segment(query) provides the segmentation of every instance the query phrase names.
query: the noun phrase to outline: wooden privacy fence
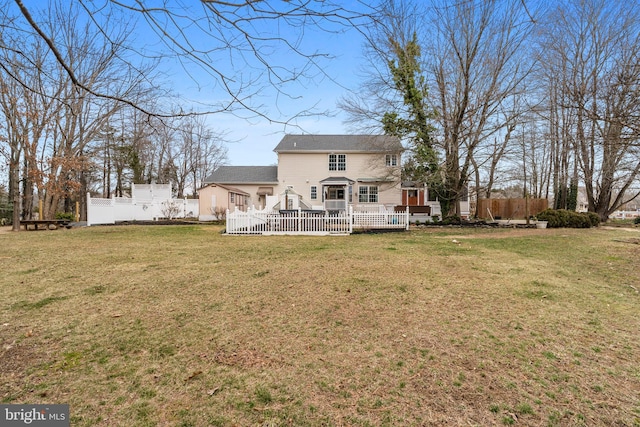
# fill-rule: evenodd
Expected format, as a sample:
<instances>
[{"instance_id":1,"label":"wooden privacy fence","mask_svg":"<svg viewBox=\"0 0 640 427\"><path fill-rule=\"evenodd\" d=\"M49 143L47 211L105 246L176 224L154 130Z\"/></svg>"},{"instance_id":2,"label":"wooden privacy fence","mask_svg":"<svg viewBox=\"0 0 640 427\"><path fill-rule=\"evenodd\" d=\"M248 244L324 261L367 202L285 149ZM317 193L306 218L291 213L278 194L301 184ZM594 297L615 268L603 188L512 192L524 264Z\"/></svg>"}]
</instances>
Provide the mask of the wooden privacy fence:
<instances>
[{"instance_id":1,"label":"wooden privacy fence","mask_svg":"<svg viewBox=\"0 0 640 427\"><path fill-rule=\"evenodd\" d=\"M548 200L541 198L529 198L527 207L527 200L523 198L511 198L509 199L478 199L478 217L485 219L491 219L491 215L495 219L526 219L527 216L534 216L548 208Z\"/></svg>"},{"instance_id":2,"label":"wooden privacy fence","mask_svg":"<svg viewBox=\"0 0 640 427\"><path fill-rule=\"evenodd\" d=\"M226 234L261 234L265 235L280 234L304 234L309 235L350 234L354 229L409 229L409 214L408 209L404 212L382 211L376 212L354 212L352 208L346 211L284 210L280 211L262 210L251 208L245 212L241 211L227 212L226 219Z\"/></svg>"}]
</instances>

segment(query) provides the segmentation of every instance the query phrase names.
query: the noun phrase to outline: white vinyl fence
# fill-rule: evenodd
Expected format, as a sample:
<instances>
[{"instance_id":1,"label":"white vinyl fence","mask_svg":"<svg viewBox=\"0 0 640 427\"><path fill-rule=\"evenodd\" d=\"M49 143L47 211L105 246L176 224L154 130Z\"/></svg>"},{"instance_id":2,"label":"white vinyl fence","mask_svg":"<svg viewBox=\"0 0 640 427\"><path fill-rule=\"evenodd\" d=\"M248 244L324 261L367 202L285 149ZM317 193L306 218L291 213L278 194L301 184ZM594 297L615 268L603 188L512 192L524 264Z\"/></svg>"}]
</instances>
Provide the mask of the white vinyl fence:
<instances>
[{"instance_id":1,"label":"white vinyl fence","mask_svg":"<svg viewBox=\"0 0 640 427\"><path fill-rule=\"evenodd\" d=\"M347 211L334 212L318 210L288 210L284 211L262 210L251 208L245 212L237 210L233 212L226 211L226 234L259 234L264 235L287 234L314 235L343 234L351 234L354 229L370 230L375 229L409 229L409 211L403 212L384 211L374 212L354 212L351 208Z\"/></svg>"},{"instance_id":2,"label":"white vinyl fence","mask_svg":"<svg viewBox=\"0 0 640 427\"><path fill-rule=\"evenodd\" d=\"M87 193L87 225L110 224L123 221L153 221L164 218L169 219L191 217L198 217L199 211L199 203L197 199L167 199L153 198L146 200L139 200L135 198L114 197L109 199L101 198L93 198Z\"/></svg>"},{"instance_id":3,"label":"white vinyl fence","mask_svg":"<svg viewBox=\"0 0 640 427\"><path fill-rule=\"evenodd\" d=\"M615 211L610 217L610 218L619 219L624 219L635 218L640 217L640 208L639 210L633 211Z\"/></svg>"}]
</instances>

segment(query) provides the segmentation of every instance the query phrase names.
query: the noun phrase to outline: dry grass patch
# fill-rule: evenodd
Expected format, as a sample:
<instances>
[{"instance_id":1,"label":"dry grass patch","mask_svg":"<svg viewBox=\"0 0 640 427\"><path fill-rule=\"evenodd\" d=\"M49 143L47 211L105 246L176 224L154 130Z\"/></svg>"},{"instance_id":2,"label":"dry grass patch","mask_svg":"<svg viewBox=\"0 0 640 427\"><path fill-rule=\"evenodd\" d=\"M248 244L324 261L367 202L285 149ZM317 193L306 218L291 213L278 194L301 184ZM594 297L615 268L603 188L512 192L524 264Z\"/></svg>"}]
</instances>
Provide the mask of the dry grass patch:
<instances>
[{"instance_id":1,"label":"dry grass patch","mask_svg":"<svg viewBox=\"0 0 640 427\"><path fill-rule=\"evenodd\" d=\"M640 425L640 331L637 263L640 247L620 241L631 238L622 230L487 230L431 229L401 233L339 237L234 237L221 235L219 226L142 227L128 226L2 235L0 328L1 392L3 403L70 403L74 426L153 425L306 425L310 426L447 425Z\"/></svg>"}]
</instances>

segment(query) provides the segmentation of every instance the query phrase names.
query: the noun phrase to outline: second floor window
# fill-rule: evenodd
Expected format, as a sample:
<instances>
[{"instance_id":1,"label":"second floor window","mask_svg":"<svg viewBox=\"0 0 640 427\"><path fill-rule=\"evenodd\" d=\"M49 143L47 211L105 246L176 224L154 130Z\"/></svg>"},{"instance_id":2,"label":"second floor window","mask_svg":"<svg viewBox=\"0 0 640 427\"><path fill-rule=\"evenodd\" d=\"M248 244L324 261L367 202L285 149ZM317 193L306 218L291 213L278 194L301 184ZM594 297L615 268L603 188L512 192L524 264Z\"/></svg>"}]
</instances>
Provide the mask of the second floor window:
<instances>
[{"instance_id":1,"label":"second floor window","mask_svg":"<svg viewBox=\"0 0 640 427\"><path fill-rule=\"evenodd\" d=\"M330 154L329 157L329 171L346 171L346 154Z\"/></svg>"},{"instance_id":2,"label":"second floor window","mask_svg":"<svg viewBox=\"0 0 640 427\"><path fill-rule=\"evenodd\" d=\"M398 158L396 154L387 154L386 157L386 166L397 166L398 164Z\"/></svg>"}]
</instances>

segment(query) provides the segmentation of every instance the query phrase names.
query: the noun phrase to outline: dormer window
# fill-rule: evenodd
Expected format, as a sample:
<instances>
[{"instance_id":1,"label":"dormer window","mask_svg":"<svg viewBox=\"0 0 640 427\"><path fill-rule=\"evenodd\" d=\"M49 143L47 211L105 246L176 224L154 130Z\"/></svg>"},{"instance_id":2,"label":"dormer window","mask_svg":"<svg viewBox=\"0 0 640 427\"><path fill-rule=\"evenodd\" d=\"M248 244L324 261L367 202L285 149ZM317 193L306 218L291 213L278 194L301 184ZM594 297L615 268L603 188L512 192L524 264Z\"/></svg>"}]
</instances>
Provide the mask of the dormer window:
<instances>
[{"instance_id":1,"label":"dormer window","mask_svg":"<svg viewBox=\"0 0 640 427\"><path fill-rule=\"evenodd\" d=\"M346 171L346 154L329 154L329 171Z\"/></svg>"},{"instance_id":2,"label":"dormer window","mask_svg":"<svg viewBox=\"0 0 640 427\"><path fill-rule=\"evenodd\" d=\"M388 167L394 166L398 166L398 156L395 154L387 154L386 157L386 166L390 166Z\"/></svg>"}]
</instances>

